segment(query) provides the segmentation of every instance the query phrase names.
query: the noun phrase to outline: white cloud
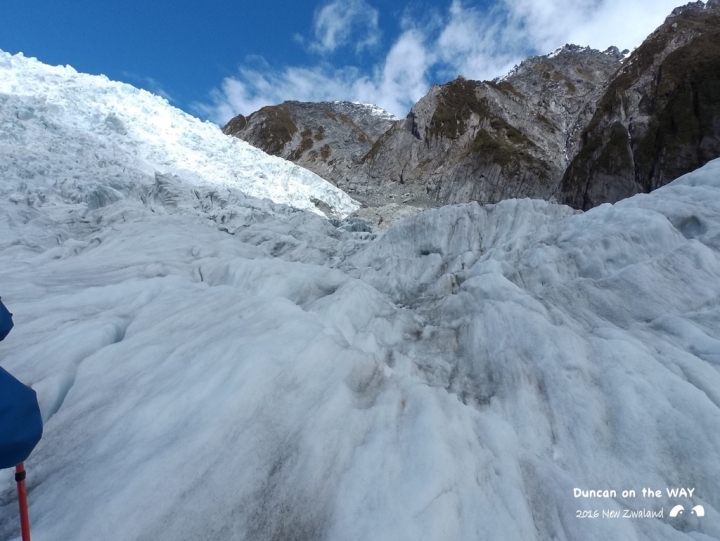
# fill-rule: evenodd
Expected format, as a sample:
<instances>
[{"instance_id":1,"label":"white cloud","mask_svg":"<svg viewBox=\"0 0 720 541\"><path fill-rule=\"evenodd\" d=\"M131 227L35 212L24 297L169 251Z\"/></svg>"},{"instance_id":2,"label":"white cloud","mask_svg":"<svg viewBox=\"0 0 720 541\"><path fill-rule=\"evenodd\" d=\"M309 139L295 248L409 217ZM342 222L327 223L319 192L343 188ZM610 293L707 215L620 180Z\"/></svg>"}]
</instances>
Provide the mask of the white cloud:
<instances>
[{"instance_id":1,"label":"white cloud","mask_svg":"<svg viewBox=\"0 0 720 541\"><path fill-rule=\"evenodd\" d=\"M415 30L407 30L399 38L389 52L381 69L377 71L374 77L361 79L354 87L356 101L376 103L399 116L404 116L412 105L428 91L427 72L432 62L432 57L424 43L422 34Z\"/></svg>"},{"instance_id":2,"label":"white cloud","mask_svg":"<svg viewBox=\"0 0 720 541\"><path fill-rule=\"evenodd\" d=\"M365 0L335 0L321 7L316 13L314 24L314 33L316 40L310 46L311 50L322 53L332 52L339 48L352 43L357 53L364 49L372 47L379 43L381 34L378 25L379 15L378 10L369 5Z\"/></svg>"},{"instance_id":3,"label":"white cloud","mask_svg":"<svg viewBox=\"0 0 720 541\"><path fill-rule=\"evenodd\" d=\"M383 65L376 68L372 75L363 75L354 66L334 69L322 65L310 68L298 67L287 67L282 70L240 68L239 76L224 78L220 89L212 90L210 104L198 104L194 107L199 113L222 125L238 113L249 114L264 106L283 102L287 100L310 101L323 101L340 99L378 104L392 112L404 116L412 105L428 90L426 75L429 63L421 35L412 29L403 33L389 52Z\"/></svg>"},{"instance_id":4,"label":"white cloud","mask_svg":"<svg viewBox=\"0 0 720 541\"><path fill-rule=\"evenodd\" d=\"M517 60L524 56L524 52L531 49L512 28L507 25L505 14L497 7L485 12L464 6L460 0L452 0L446 23L440 33L435 46L438 57L439 71L446 76L454 77L460 75L474 79L485 79L492 78L510 69Z\"/></svg>"},{"instance_id":5,"label":"white cloud","mask_svg":"<svg viewBox=\"0 0 720 541\"><path fill-rule=\"evenodd\" d=\"M621 48L633 48L639 45L647 35L660 25L675 7L682 3L678 0L502 0L506 8L516 32L523 31L525 38L541 51L549 50L566 43L574 43L602 49L615 45Z\"/></svg>"},{"instance_id":6,"label":"white cloud","mask_svg":"<svg viewBox=\"0 0 720 541\"><path fill-rule=\"evenodd\" d=\"M317 101L338 99L376 103L402 118L416 101L426 93L432 80L443 82L461 75L471 79L487 79L504 74L516 63L531 54L545 54L566 43L588 45L603 50L613 44L622 49L635 47L658 26L677 4L679 0L497 0L493 6L482 10L460 0L452 0L445 12L432 12L416 22L407 11L400 22L401 33L380 62L365 71L349 66L333 67L325 63L309 67L288 67L278 70L266 66L262 70L241 68L237 77L224 79L221 88L212 92L210 104L195 106L201 113L219 123L225 122L238 112L249 114L264 105L279 103L286 100ZM377 30L377 12L363 0L335 1L318 10L315 22L316 50L328 52L353 42L359 51L373 40L373 29Z\"/></svg>"}]
</instances>

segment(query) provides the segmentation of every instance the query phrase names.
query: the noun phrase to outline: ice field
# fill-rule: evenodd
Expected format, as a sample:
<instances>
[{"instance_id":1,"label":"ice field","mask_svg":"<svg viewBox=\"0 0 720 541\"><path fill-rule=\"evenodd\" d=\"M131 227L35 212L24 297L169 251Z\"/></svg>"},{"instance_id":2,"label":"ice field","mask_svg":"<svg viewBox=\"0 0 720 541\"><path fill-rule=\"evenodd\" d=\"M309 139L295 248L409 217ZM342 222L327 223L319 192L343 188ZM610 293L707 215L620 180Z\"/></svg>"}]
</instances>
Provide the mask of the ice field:
<instances>
[{"instance_id":1,"label":"ice field","mask_svg":"<svg viewBox=\"0 0 720 541\"><path fill-rule=\"evenodd\" d=\"M0 53L0 294L15 316L16 327L0 347L0 365L37 390L45 423L44 437L26 464L34 541L154 540L501 541L720 540L720 159L654 192L583 213L543 201L511 200L483 208L473 203L427 211L405 219L381 234L359 219L324 219L312 202L320 199L342 217L356 207L350 198L310 172L264 154L169 106L164 100L124 85ZM0 471L0 540L15 540L20 536L12 471ZM577 510L661 510L665 518L581 519ZM637 497L601 499L574 498L573 489L635 489ZM706 516L666 516L675 504L704 506ZM692 498L666 497L666 487L694 487ZM643 487L662 490L662 498L642 498Z\"/></svg>"}]
</instances>

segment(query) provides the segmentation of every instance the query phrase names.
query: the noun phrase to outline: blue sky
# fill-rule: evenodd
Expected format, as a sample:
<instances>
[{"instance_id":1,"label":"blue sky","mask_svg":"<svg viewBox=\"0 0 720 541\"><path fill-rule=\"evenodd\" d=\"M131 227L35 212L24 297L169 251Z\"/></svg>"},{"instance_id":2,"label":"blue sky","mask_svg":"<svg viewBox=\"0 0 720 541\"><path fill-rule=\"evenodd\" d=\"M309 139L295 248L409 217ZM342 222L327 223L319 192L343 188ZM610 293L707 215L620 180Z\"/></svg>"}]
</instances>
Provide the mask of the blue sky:
<instances>
[{"instance_id":1,"label":"blue sky","mask_svg":"<svg viewBox=\"0 0 720 541\"><path fill-rule=\"evenodd\" d=\"M121 0L4 0L0 20L0 50L33 56L48 64L69 64L83 72L103 74L161 94L183 110L222 123L238 112L247 114L265 105L292 99L316 101L336 98L375 103L402 117L433 83L443 83L461 74L469 78L480 79L500 76L528 54L545 54L568 42L604 49L613 43L622 49L637 46L667 15L679 0L453 0L421 1L393 0L301 0L289 1L205 0Z\"/></svg>"}]
</instances>

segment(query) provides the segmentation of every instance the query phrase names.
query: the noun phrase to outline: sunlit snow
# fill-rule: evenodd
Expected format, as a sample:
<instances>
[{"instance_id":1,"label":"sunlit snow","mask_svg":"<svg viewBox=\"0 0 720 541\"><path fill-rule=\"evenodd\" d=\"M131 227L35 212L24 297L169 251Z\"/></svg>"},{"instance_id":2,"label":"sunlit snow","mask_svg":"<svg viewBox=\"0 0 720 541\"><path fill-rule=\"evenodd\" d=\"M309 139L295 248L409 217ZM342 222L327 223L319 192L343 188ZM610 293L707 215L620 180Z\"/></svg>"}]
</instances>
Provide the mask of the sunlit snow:
<instances>
[{"instance_id":1,"label":"sunlit snow","mask_svg":"<svg viewBox=\"0 0 720 541\"><path fill-rule=\"evenodd\" d=\"M57 67L87 100L81 109L32 94L22 81L46 77L48 93L58 92L36 62L4 58L0 111L0 293L15 316L16 328L0 346L1 365L37 390L46 423L44 437L27 463L33 540L298 540L359 541L706 540L720 537L720 160L655 192L581 213L543 201L511 200L487 207L468 204L427 211L403 220L381 235L360 221L330 222L315 214L241 194L253 183L227 182L228 162L214 165L202 140L186 156L175 146L182 136L131 124L127 111L157 100L128 87L103 93L82 76ZM269 186L308 186L308 173L288 165L256 165L259 154L228 138L240 167L265 172ZM632 489L693 487L693 498L575 499L573 489ZM15 539L19 534L11 471L0 472L0 540ZM663 519L579 519L577 510L666 509ZM106 133L108 112L94 100L124 99L115 114L132 138ZM705 516L667 517L675 504L705 506ZM336 208L352 207L340 193ZM168 112L165 125L180 122Z\"/></svg>"},{"instance_id":2,"label":"sunlit snow","mask_svg":"<svg viewBox=\"0 0 720 541\"><path fill-rule=\"evenodd\" d=\"M76 72L72 67L49 67L33 59L0 51L0 97L4 124L0 133L0 144L10 144L19 161L26 161L23 152L61 154L63 163L50 162L50 171L34 170L34 158L24 164L25 176L38 182L71 180L88 176L115 178L117 183L126 184L122 174L132 169L133 180L137 174L181 174L187 183L238 188L249 195L318 212L312 199L324 202L337 214L345 216L360 206L343 192L314 174L287 161L269 156L240 140L225 136L215 124L201 121L173 107L164 99L126 84L111 81L103 76L92 76Z\"/></svg>"}]
</instances>

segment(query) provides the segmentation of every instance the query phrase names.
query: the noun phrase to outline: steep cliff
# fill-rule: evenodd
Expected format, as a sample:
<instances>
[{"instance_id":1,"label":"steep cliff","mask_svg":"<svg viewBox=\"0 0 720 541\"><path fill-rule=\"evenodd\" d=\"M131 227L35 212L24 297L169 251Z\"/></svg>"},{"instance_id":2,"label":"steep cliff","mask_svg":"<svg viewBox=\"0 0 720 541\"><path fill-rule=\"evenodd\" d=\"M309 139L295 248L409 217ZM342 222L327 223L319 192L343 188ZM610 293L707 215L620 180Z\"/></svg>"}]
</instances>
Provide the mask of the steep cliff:
<instances>
[{"instance_id":1,"label":"steep cliff","mask_svg":"<svg viewBox=\"0 0 720 541\"><path fill-rule=\"evenodd\" d=\"M364 160L358 176L361 183L355 192L361 198L373 203L383 195L377 186L389 181L402 186L406 201L422 206L475 201L490 203L513 197L553 198L568 161L568 153L574 152L573 136L588 115L588 108L598 97L603 85L621 65L622 54L615 47L603 52L568 44L549 55L530 58L515 68L508 76L494 81L480 82L460 78L441 86L436 86L414 106L405 120L397 123L377 141Z\"/></svg>"},{"instance_id":2,"label":"steep cliff","mask_svg":"<svg viewBox=\"0 0 720 541\"><path fill-rule=\"evenodd\" d=\"M720 155L720 1L713 0L705 4L697 2L676 9L656 31L632 54L598 101L596 112L582 133L582 146L562 178L560 200L576 208L587 209L606 202L611 203L638 193L651 191L690 171L694 170Z\"/></svg>"},{"instance_id":3,"label":"steep cliff","mask_svg":"<svg viewBox=\"0 0 720 541\"><path fill-rule=\"evenodd\" d=\"M582 210L652 190L720 156L720 0L710 0L679 7L631 54L612 47L603 52L568 44L548 55L531 57L514 68L507 76L491 81L473 81L460 77L446 84L433 86L402 121L371 107L344 102L314 103L286 102L231 121L224 130L272 154L287 158L327 179L365 204L360 213L379 224L422 208L472 201L494 203L504 199L528 197L562 202Z\"/></svg>"}]
</instances>

